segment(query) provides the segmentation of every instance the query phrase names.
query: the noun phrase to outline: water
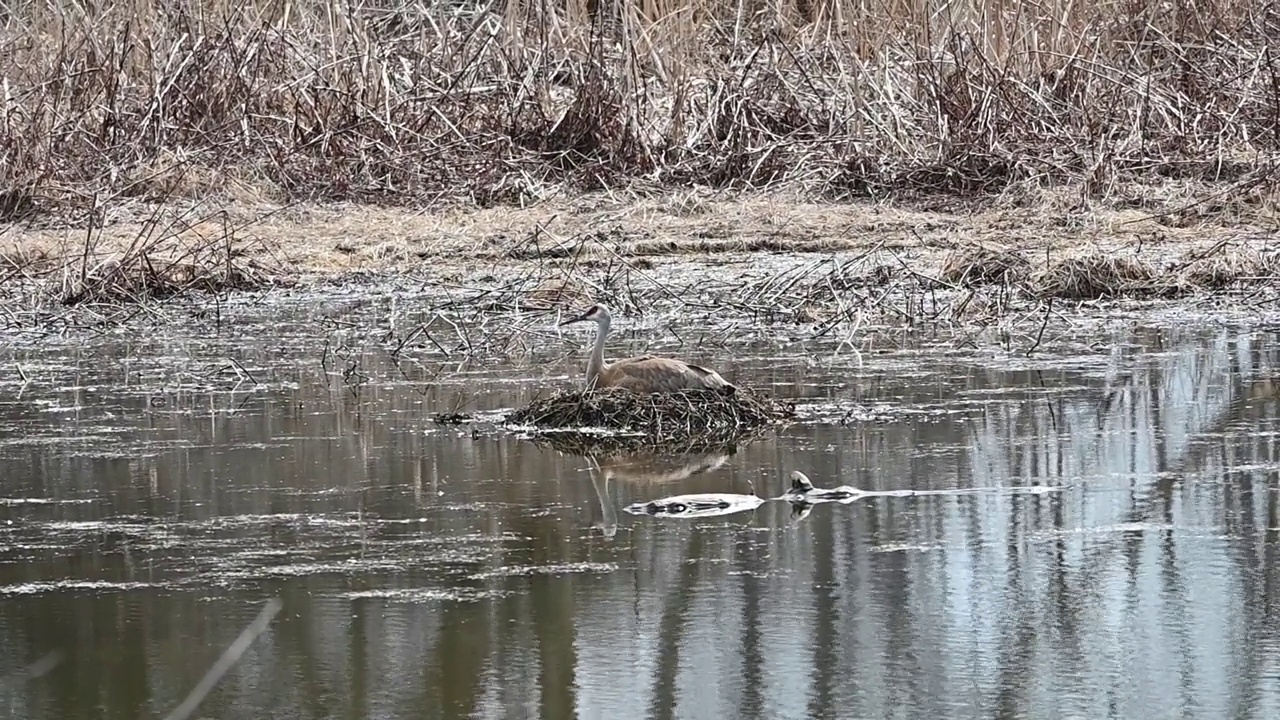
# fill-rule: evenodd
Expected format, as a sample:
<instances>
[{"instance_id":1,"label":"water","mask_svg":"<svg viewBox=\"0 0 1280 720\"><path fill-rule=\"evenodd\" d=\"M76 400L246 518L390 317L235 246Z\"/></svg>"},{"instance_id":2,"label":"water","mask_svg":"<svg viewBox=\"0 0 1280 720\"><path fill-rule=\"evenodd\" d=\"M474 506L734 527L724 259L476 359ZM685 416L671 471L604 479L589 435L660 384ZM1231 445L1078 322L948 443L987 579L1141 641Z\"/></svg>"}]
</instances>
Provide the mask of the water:
<instances>
[{"instance_id":1,"label":"water","mask_svg":"<svg viewBox=\"0 0 1280 720\"><path fill-rule=\"evenodd\" d=\"M798 399L803 420L726 455L638 456L589 462L496 430L486 415L578 378L583 334L546 334L512 358L465 363L421 342L392 361L377 307L329 316L310 299L285 296L221 308L218 328L199 310L181 327L12 342L0 361L0 504L0 718L159 718L177 706L271 597L283 608L201 703L195 717L217 718L933 718L1270 718L1280 709L1277 514L1277 355L1274 336L1258 330L1170 319L1061 333L1030 358L983 344L961 351L953 338L886 332L858 357L804 337L803 327L773 328L704 355L728 376ZM623 513L628 504L685 493L780 493L795 468L823 487L846 485L887 494L816 506L799 518L784 501L699 520ZM433 412L480 412L478 427L437 425ZM648 327L660 350L682 353L673 337Z\"/></svg>"}]
</instances>

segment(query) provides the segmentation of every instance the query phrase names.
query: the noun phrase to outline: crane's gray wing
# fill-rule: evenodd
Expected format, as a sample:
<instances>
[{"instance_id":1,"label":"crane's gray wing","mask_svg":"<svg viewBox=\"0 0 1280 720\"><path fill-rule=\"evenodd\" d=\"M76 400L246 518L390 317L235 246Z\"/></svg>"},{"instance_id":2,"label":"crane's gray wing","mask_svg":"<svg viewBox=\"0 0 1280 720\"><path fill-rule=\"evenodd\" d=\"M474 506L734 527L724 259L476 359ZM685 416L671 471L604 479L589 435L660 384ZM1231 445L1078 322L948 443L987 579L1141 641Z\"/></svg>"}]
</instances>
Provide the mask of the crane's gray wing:
<instances>
[{"instance_id":1,"label":"crane's gray wing","mask_svg":"<svg viewBox=\"0 0 1280 720\"><path fill-rule=\"evenodd\" d=\"M713 370L676 360L651 356L643 356L618 361L609 367L611 384L627 387L638 392L673 392L685 389L711 389L733 387Z\"/></svg>"},{"instance_id":2,"label":"crane's gray wing","mask_svg":"<svg viewBox=\"0 0 1280 720\"><path fill-rule=\"evenodd\" d=\"M701 377L706 378L715 378L722 379L720 375L715 371L701 366L688 363L685 363L686 367Z\"/></svg>"}]
</instances>

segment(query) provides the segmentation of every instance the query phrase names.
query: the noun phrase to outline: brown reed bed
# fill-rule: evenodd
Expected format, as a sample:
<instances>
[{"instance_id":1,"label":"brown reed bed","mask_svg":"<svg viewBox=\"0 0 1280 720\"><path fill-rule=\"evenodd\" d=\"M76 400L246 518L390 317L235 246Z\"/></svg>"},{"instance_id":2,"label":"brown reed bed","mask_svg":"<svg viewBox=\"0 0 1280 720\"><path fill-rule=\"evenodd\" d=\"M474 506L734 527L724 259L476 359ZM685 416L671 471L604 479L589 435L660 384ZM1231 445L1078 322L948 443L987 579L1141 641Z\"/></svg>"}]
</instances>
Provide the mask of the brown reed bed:
<instances>
[{"instance_id":1,"label":"brown reed bed","mask_svg":"<svg viewBox=\"0 0 1280 720\"><path fill-rule=\"evenodd\" d=\"M263 287L287 281L281 268L264 260L271 254L260 252L256 240L239 236L238 226L167 211L161 206L139 226L137 234L128 242L103 242L100 226L84 230L78 243L69 238L57 248L16 244L0 255L0 283L24 285L32 304L51 304L64 306L139 304L193 292L218 293Z\"/></svg>"},{"instance_id":2,"label":"brown reed bed","mask_svg":"<svg viewBox=\"0 0 1280 720\"><path fill-rule=\"evenodd\" d=\"M1273 252L1261 252L1245 248L1234 248L1224 252L1227 243L1221 243L1207 252L1184 259L1161 259L1158 253L1126 253L1091 251L1054 257L1035 267L1025 255L1017 251L976 248L952 254L943 269L942 279L962 287L1004 286L1041 299L1055 298L1072 300L1172 298L1274 284L1280 277L1280 258Z\"/></svg>"},{"instance_id":3,"label":"brown reed bed","mask_svg":"<svg viewBox=\"0 0 1280 720\"><path fill-rule=\"evenodd\" d=\"M1182 294L1188 289L1177 274L1163 274L1155 264L1141 257L1101 253L1093 253L1084 255L1064 258L1049 265L1029 279L1029 290L1036 296L1080 300L1120 298L1172 297Z\"/></svg>"},{"instance_id":4,"label":"brown reed bed","mask_svg":"<svg viewBox=\"0 0 1280 720\"><path fill-rule=\"evenodd\" d=\"M1032 266L1029 260L1020 253L982 246L975 246L949 253L941 269L940 278L946 282L958 285L1013 284L1024 282L1031 272Z\"/></svg>"},{"instance_id":5,"label":"brown reed bed","mask_svg":"<svg viewBox=\"0 0 1280 720\"><path fill-rule=\"evenodd\" d=\"M146 244L131 249L123 255L98 262L83 261L77 271L69 272L60 289L58 300L63 305L138 303L195 292L214 293L261 288L274 283L271 273L257 262L243 259L236 250L213 241L169 249Z\"/></svg>"},{"instance_id":6,"label":"brown reed bed","mask_svg":"<svg viewBox=\"0 0 1280 720\"><path fill-rule=\"evenodd\" d=\"M603 388L583 391L568 391L537 399L507 415L506 423L532 426L546 437L561 435L558 431L572 431L564 442L582 445L599 439L604 443L685 446L728 442L794 416L794 406L741 387L732 395L711 390L685 390L669 393L637 393L624 388ZM615 432L608 434L592 433L593 428Z\"/></svg>"},{"instance_id":7,"label":"brown reed bed","mask_svg":"<svg viewBox=\"0 0 1280 720\"><path fill-rule=\"evenodd\" d=\"M1245 0L1212 0L1185 11L1153 12L1149 3L1051 1L1030 6L995 0L860 3L847 0L718 3L702 0L599 4L574 1L447 4L383 0L321 2L188 0L93 4L74 1L18 5L1 15L0 222L79 222L84 210L177 195L195 201L277 202L330 201L415 205L446 198L484 206L542 198L559 189L609 188L626 184L750 188L796 185L827 197L993 194L1014 186L1075 185L1089 201L1112 197L1128 178L1177 178L1231 185L1243 194L1271 183L1280 136L1280 58L1272 50L1280 25L1274 6Z\"/></svg>"}]
</instances>

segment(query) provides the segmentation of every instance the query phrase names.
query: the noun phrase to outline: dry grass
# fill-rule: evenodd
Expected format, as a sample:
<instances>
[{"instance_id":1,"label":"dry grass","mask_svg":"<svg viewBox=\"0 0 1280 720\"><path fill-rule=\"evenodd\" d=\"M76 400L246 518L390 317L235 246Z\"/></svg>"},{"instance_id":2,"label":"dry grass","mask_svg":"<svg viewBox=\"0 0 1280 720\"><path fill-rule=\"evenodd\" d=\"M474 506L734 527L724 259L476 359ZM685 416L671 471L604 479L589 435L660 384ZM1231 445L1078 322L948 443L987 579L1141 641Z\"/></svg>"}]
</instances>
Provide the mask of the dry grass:
<instances>
[{"instance_id":1,"label":"dry grass","mask_svg":"<svg viewBox=\"0 0 1280 720\"><path fill-rule=\"evenodd\" d=\"M630 186L751 188L793 186L828 197L990 194L1033 199L1039 187L1069 184L1079 189L1078 202L1130 202L1126 187L1171 179L1231 186L1230 197L1272 203L1275 152L1280 146L1279 15L1273 6L1242 0L1219 0L1171 9L1133 1L1018 3L990 0L861 3L844 0L715 3L701 0L598 4L577 2L449 5L367 0L328 3L204 0L94 4L69 1L23 5L0 18L0 213L3 220L83 222L88 210L164 198L245 202L344 201L417 205L447 197L475 204L524 203L563 191ZM697 215L703 199L690 194L672 212ZM1199 194L1196 206L1208 212L1228 206Z\"/></svg>"},{"instance_id":2,"label":"dry grass","mask_svg":"<svg viewBox=\"0 0 1280 720\"><path fill-rule=\"evenodd\" d=\"M976 246L949 253L941 269L941 277L944 281L958 285L1013 284L1024 281L1031 271L1031 264L1022 254L1004 249Z\"/></svg>"},{"instance_id":3,"label":"dry grass","mask_svg":"<svg viewBox=\"0 0 1280 720\"><path fill-rule=\"evenodd\" d=\"M96 263L87 259L63 276L59 300L63 305L131 303L170 297L194 291L213 293L258 288L274 283L274 274L255 261L245 258L242 251L230 242L212 241L196 244L179 244L160 242L139 242L120 257Z\"/></svg>"},{"instance_id":4,"label":"dry grass","mask_svg":"<svg viewBox=\"0 0 1280 720\"><path fill-rule=\"evenodd\" d=\"M1163 294L1176 294L1176 278L1168 278L1174 282L1162 281L1156 266L1143 258L1108 254L1091 254L1075 257L1068 257L1036 273L1031 280L1035 294L1047 297L1084 300L1123 297L1144 297Z\"/></svg>"},{"instance_id":5,"label":"dry grass","mask_svg":"<svg viewBox=\"0 0 1280 720\"><path fill-rule=\"evenodd\" d=\"M1049 258L1036 269L1025 253L976 247L951 254L943 268L942 279L964 286L1003 285L1021 290L1034 297L1085 300L1124 298L1168 298L1207 292L1217 292L1250 285L1273 284L1280 278L1280 259L1273 250L1262 251L1243 243L1233 247L1225 240L1203 252L1190 254L1185 258L1157 252L1113 252L1094 250L1056 255Z\"/></svg>"},{"instance_id":6,"label":"dry grass","mask_svg":"<svg viewBox=\"0 0 1280 720\"><path fill-rule=\"evenodd\" d=\"M976 245L996 253L1017 251L1040 266L1046 254L1059 255L1102 240L1120 249L1176 255L1195 254L1228 239L1235 248L1243 227L1253 226L1259 238L1275 224L1267 215L1247 215L1243 208L1184 227L1171 227L1149 212L1130 208L1081 210L1071 205L1071 191L1036 193L1029 208L1003 207L914 208L901 204L816 202L792 191L741 193L724 192L696 200L701 210L692 214L680 205L686 193L675 191L653 195L602 191L518 207L466 209L441 205L414 211L366 205L296 206L264 212L240 205L220 206L209 214L238 229L236 234L259 261L284 264L300 275L397 270L422 266L445 268L467 264L477 267L555 264L570 266L626 261L639 266L663 259L793 252L863 252L876 248L906 252L922 271L943 273L948 282L960 282ZM9 244L15 259L32 254L58 258L82 253L84 230L0 228L0 249ZM124 253L151 221L111 222L94 229L95 247L101 254ZM1171 203L1181 203L1191 191L1174 184L1159 189ZM196 228L197 222L178 227L184 237L199 231L204 237L222 232L220 227Z\"/></svg>"},{"instance_id":7,"label":"dry grass","mask_svg":"<svg viewBox=\"0 0 1280 720\"><path fill-rule=\"evenodd\" d=\"M538 399L511 413L505 420L509 423L532 426L540 430L578 430L600 428L641 436L637 438L642 444L687 447L692 443L720 444L740 438L769 425L794 415L794 407L745 389L729 394L708 390L688 390L672 393L638 393L622 388L606 388L586 391L569 391ZM575 432L569 442L580 444L592 438L592 434ZM605 435L600 438L607 443L619 439Z\"/></svg>"},{"instance_id":8,"label":"dry grass","mask_svg":"<svg viewBox=\"0 0 1280 720\"><path fill-rule=\"evenodd\" d=\"M131 238L105 237L101 228L89 228L75 241L68 237L58 247L33 243L14 244L8 251L0 251L0 282L24 285L33 298L62 305L142 303L194 291L216 293L262 287L285 280L281 270L255 240L239 237L238 226L208 218L191 218L158 211L138 226Z\"/></svg>"}]
</instances>

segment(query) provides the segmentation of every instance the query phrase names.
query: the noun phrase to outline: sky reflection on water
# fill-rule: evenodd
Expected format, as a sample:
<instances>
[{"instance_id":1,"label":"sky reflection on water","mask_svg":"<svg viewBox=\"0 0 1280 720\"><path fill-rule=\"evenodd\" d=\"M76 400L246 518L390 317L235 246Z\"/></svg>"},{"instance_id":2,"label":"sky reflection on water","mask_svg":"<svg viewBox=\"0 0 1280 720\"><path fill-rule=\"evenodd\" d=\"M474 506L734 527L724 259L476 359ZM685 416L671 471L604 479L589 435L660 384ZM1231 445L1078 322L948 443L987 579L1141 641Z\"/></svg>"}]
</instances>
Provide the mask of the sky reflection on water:
<instances>
[{"instance_id":1,"label":"sky reflection on water","mask_svg":"<svg viewBox=\"0 0 1280 720\"><path fill-rule=\"evenodd\" d=\"M299 317L295 335L264 344L249 327L236 337L134 342L101 338L88 345L10 351L34 381L0 386L0 635L9 651L0 662L5 677L54 650L65 654L50 672L7 689L0 716L18 718L161 717L179 702L270 596L283 598L284 610L200 707L202 717L760 718L1113 717L1269 718L1277 716L1276 527L1277 356L1271 335L1228 328L1137 328L1097 339L1094 350L1034 358L910 349L814 363L796 349L717 361L725 375L799 398L808 419L727 454L584 459L521 440L432 424L432 411L508 408L578 372L578 360L552 348L518 368L451 374L429 361L396 370L382 351L355 356L369 380L356 390L317 360L318 342ZM1048 486L1049 494L980 493L868 498L818 506L798 520L783 501L712 519L657 518L621 512L630 503L688 492L781 493L793 468L825 487L845 484L876 491ZM838 422L854 407L875 411L877 419ZM226 366L230 355L255 379L248 385Z\"/></svg>"}]
</instances>

